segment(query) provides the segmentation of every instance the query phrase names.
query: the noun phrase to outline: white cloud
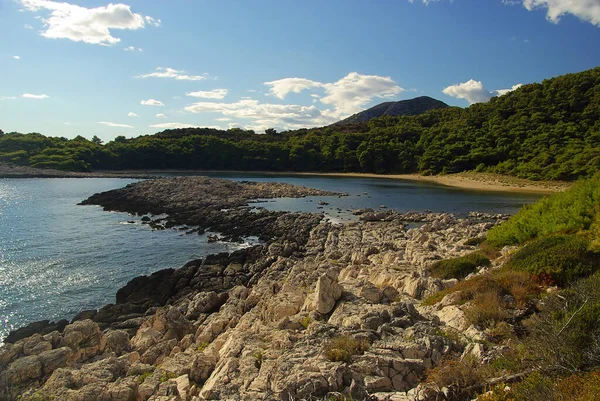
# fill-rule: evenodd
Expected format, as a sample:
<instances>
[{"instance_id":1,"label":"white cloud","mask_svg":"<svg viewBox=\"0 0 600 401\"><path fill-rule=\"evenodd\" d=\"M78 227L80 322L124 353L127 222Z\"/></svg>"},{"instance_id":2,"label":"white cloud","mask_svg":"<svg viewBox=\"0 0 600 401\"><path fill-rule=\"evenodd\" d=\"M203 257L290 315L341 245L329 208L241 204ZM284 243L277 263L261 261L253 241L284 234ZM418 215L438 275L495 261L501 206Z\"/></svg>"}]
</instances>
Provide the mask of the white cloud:
<instances>
[{"instance_id":1,"label":"white cloud","mask_svg":"<svg viewBox=\"0 0 600 401\"><path fill-rule=\"evenodd\" d=\"M429 5L431 3L438 2L441 0L422 0L422 1L425 5ZM409 0L410 3L414 3L415 0Z\"/></svg>"},{"instance_id":2,"label":"white cloud","mask_svg":"<svg viewBox=\"0 0 600 401\"><path fill-rule=\"evenodd\" d=\"M71 123L67 122L65 122L64 125L71 125Z\"/></svg>"},{"instance_id":3,"label":"white cloud","mask_svg":"<svg viewBox=\"0 0 600 401\"><path fill-rule=\"evenodd\" d=\"M199 126L195 125L176 122L171 122L173 123L163 123L150 125L150 127L154 128L169 129L190 128L200 128Z\"/></svg>"},{"instance_id":4,"label":"white cloud","mask_svg":"<svg viewBox=\"0 0 600 401\"><path fill-rule=\"evenodd\" d=\"M133 112L129 112L128 115L130 117L139 117L139 115Z\"/></svg>"},{"instance_id":5,"label":"white cloud","mask_svg":"<svg viewBox=\"0 0 600 401\"><path fill-rule=\"evenodd\" d=\"M524 6L527 10L531 11L538 8L547 8L547 13L546 15L548 20L554 23L558 23L565 14L571 14L582 20L590 23L596 26L600 27L600 1L596 0L522 0Z\"/></svg>"},{"instance_id":6,"label":"white cloud","mask_svg":"<svg viewBox=\"0 0 600 401\"><path fill-rule=\"evenodd\" d=\"M19 60L22 58L20 56L16 55L12 57L14 58L12 59Z\"/></svg>"},{"instance_id":7,"label":"white cloud","mask_svg":"<svg viewBox=\"0 0 600 401\"><path fill-rule=\"evenodd\" d=\"M119 38L112 36L111 30L119 29L124 30L136 30L144 27L146 23L150 25L155 25L154 20L132 12L129 5L121 4L113 4L92 8L87 8L73 4L48 0L20 0L26 10L36 12L42 10L48 11L50 15L46 18L40 18L44 26L40 34L47 38L62 38L91 44L110 45L120 42Z\"/></svg>"},{"instance_id":8,"label":"white cloud","mask_svg":"<svg viewBox=\"0 0 600 401\"><path fill-rule=\"evenodd\" d=\"M26 93L21 95L22 98L35 99L46 99L51 97L45 94L34 94Z\"/></svg>"},{"instance_id":9,"label":"white cloud","mask_svg":"<svg viewBox=\"0 0 600 401\"><path fill-rule=\"evenodd\" d=\"M264 85L270 87L269 92L279 98L284 99L287 94L291 92L298 93L311 88L316 88L324 86L322 83L303 78L285 78L275 81L265 82Z\"/></svg>"},{"instance_id":10,"label":"white cloud","mask_svg":"<svg viewBox=\"0 0 600 401\"><path fill-rule=\"evenodd\" d=\"M145 16L146 22L151 25L157 27L161 26L162 23L160 19L155 19L149 16Z\"/></svg>"},{"instance_id":11,"label":"white cloud","mask_svg":"<svg viewBox=\"0 0 600 401\"><path fill-rule=\"evenodd\" d=\"M252 125L244 126L248 129L260 130L264 128L279 128L290 129L331 124L338 120L337 116L331 115L328 110L322 112L314 106L270 104L261 104L259 101L251 99L245 99L232 103L210 102L198 102L186 107L185 110L194 113L220 113L228 118L234 118L252 121Z\"/></svg>"},{"instance_id":12,"label":"white cloud","mask_svg":"<svg viewBox=\"0 0 600 401\"><path fill-rule=\"evenodd\" d=\"M217 118L214 120L218 121L223 122L231 121L231 118L223 117L221 118Z\"/></svg>"},{"instance_id":13,"label":"white cloud","mask_svg":"<svg viewBox=\"0 0 600 401\"><path fill-rule=\"evenodd\" d=\"M14 96L0 96L0 100L14 100L18 98Z\"/></svg>"},{"instance_id":14,"label":"white cloud","mask_svg":"<svg viewBox=\"0 0 600 401\"><path fill-rule=\"evenodd\" d=\"M328 125L356 112L361 111L368 103L377 98L392 98L404 91L391 78L373 75L365 75L354 72L335 82L329 83L324 83L302 78L287 78L263 83L269 87L270 94L280 99L284 99L287 94L305 91L318 91L325 94L310 93L315 104L308 106L293 104L262 103L257 100L245 97L238 101L230 103L218 102L197 102L185 107L186 111L194 113L219 113L225 117L218 121L228 121L232 118L247 121L246 126L237 122L232 122L233 126L260 131L266 128L293 129ZM317 107L317 103L332 106L324 110Z\"/></svg>"},{"instance_id":15,"label":"white cloud","mask_svg":"<svg viewBox=\"0 0 600 401\"><path fill-rule=\"evenodd\" d=\"M228 91L228 89L213 89L215 90L205 91L199 91L186 93L186 96L202 98L211 99L222 99L227 95Z\"/></svg>"},{"instance_id":16,"label":"white cloud","mask_svg":"<svg viewBox=\"0 0 600 401\"><path fill-rule=\"evenodd\" d=\"M497 96L501 96L506 94L519 88L523 86L522 82L513 86L509 89L502 89L496 90L496 92Z\"/></svg>"},{"instance_id":17,"label":"white cloud","mask_svg":"<svg viewBox=\"0 0 600 401\"><path fill-rule=\"evenodd\" d=\"M298 93L311 89L324 89L326 95L320 98L320 102L334 107L334 112L340 117L346 116L361 111L367 103L376 98L392 98L406 90L399 86L389 77L385 77L374 75L364 75L356 72L352 72L338 81L331 83L323 83L303 78L286 78L274 81L263 83L270 88L270 93L283 100L287 94L291 92ZM311 94L312 97L321 97L317 94Z\"/></svg>"},{"instance_id":18,"label":"white cloud","mask_svg":"<svg viewBox=\"0 0 600 401\"><path fill-rule=\"evenodd\" d=\"M178 80L186 80L193 81L206 80L208 76L207 73L200 75L190 75L184 74L184 71L171 68L167 67L158 67L155 72L146 74L137 75L135 78L172 78Z\"/></svg>"},{"instance_id":19,"label":"white cloud","mask_svg":"<svg viewBox=\"0 0 600 401\"><path fill-rule=\"evenodd\" d=\"M34 29L33 26L29 25L30 24L25 24L24 27L26 29L34 30L32 29Z\"/></svg>"},{"instance_id":20,"label":"white cloud","mask_svg":"<svg viewBox=\"0 0 600 401\"><path fill-rule=\"evenodd\" d=\"M156 118L166 118L166 115L162 113L158 113L157 115L156 113Z\"/></svg>"},{"instance_id":21,"label":"white cloud","mask_svg":"<svg viewBox=\"0 0 600 401\"><path fill-rule=\"evenodd\" d=\"M509 89L491 90L486 89L481 81L476 81L472 79L466 82L449 86L444 89L443 93L449 96L455 97L459 99L466 99L471 104L485 102L489 101L492 97L504 95L522 86L522 84L518 84Z\"/></svg>"},{"instance_id":22,"label":"white cloud","mask_svg":"<svg viewBox=\"0 0 600 401\"><path fill-rule=\"evenodd\" d=\"M373 75L364 75L353 72L335 83L324 84L326 96L320 99L321 103L332 105L337 113L342 116L353 114L362 110L366 104L375 98L392 98L406 90L399 86L389 77L385 77Z\"/></svg>"},{"instance_id":23,"label":"white cloud","mask_svg":"<svg viewBox=\"0 0 600 401\"><path fill-rule=\"evenodd\" d=\"M143 52L143 49L141 48L137 48L133 46L129 46L122 49L127 52Z\"/></svg>"},{"instance_id":24,"label":"white cloud","mask_svg":"<svg viewBox=\"0 0 600 401\"><path fill-rule=\"evenodd\" d=\"M133 126L125 124L122 124L110 122L98 122L98 124L99 124L105 125L110 127L129 128L134 128Z\"/></svg>"},{"instance_id":25,"label":"white cloud","mask_svg":"<svg viewBox=\"0 0 600 401\"><path fill-rule=\"evenodd\" d=\"M147 100L143 100L139 103L142 105L151 106L164 106L164 103L158 100L153 99L149 99Z\"/></svg>"}]
</instances>

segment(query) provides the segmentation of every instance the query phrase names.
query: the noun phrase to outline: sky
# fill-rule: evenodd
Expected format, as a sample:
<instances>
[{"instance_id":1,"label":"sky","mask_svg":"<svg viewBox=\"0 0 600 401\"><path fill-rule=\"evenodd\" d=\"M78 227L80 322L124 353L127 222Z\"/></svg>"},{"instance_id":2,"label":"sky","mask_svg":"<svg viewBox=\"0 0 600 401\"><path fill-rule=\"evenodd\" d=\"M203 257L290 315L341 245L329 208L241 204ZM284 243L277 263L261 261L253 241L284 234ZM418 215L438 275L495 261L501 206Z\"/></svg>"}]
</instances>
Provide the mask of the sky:
<instances>
[{"instance_id":1,"label":"sky","mask_svg":"<svg viewBox=\"0 0 600 401\"><path fill-rule=\"evenodd\" d=\"M0 129L6 132L37 132L50 136L97 136L107 142L120 135L128 137L151 134L169 128L202 127L254 129L258 134L269 128L283 130L327 125L381 102L429 96L462 108L506 93L524 84L600 66L600 0L175 0L126 0L122 3L99 0L0 0Z\"/></svg>"}]
</instances>

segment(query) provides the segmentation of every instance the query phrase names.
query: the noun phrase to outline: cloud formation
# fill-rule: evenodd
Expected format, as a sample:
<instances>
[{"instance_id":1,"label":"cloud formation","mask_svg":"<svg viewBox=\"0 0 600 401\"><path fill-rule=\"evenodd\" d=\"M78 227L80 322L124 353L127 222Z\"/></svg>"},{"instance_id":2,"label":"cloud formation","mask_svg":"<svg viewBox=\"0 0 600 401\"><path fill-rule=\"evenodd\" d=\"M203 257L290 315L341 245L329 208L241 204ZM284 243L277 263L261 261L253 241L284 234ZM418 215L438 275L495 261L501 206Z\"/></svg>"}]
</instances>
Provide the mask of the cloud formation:
<instances>
[{"instance_id":1,"label":"cloud formation","mask_svg":"<svg viewBox=\"0 0 600 401\"><path fill-rule=\"evenodd\" d=\"M389 77L385 77L374 75L364 75L356 72L352 72L334 83L323 83L303 78L286 78L274 81L266 82L263 84L269 87L269 92L280 99L284 99L290 92L299 93L306 90L315 89L321 89L325 91L325 96L321 97L315 94L319 99L321 103L332 106L334 110L329 112L336 114L340 117L349 115L361 111L367 103L376 98L389 98L394 97L406 90L399 86Z\"/></svg>"},{"instance_id":2,"label":"cloud formation","mask_svg":"<svg viewBox=\"0 0 600 401\"><path fill-rule=\"evenodd\" d=\"M456 84L446 87L443 91L444 94L460 99L466 99L470 104L486 102L495 96L502 96L522 86L522 84L518 84L509 89L490 90L486 89L481 81L477 81L470 79L469 81L462 83Z\"/></svg>"},{"instance_id":3,"label":"cloud formation","mask_svg":"<svg viewBox=\"0 0 600 401\"><path fill-rule=\"evenodd\" d=\"M26 93L21 95L22 98L33 99L46 99L51 97L45 94L34 94Z\"/></svg>"},{"instance_id":4,"label":"cloud formation","mask_svg":"<svg viewBox=\"0 0 600 401\"><path fill-rule=\"evenodd\" d=\"M137 48L133 46L129 46L122 49L127 52L143 52L143 49L141 48Z\"/></svg>"},{"instance_id":5,"label":"cloud formation","mask_svg":"<svg viewBox=\"0 0 600 401\"><path fill-rule=\"evenodd\" d=\"M125 124L114 123L112 122L98 122L98 124L100 124L111 127L126 128L134 128L133 126Z\"/></svg>"},{"instance_id":6,"label":"cloud formation","mask_svg":"<svg viewBox=\"0 0 600 401\"><path fill-rule=\"evenodd\" d=\"M316 88L323 87L322 83L303 78L286 78L278 80L263 83L270 88L269 92L280 99L284 99L287 94L292 92L299 93L310 88Z\"/></svg>"},{"instance_id":7,"label":"cloud formation","mask_svg":"<svg viewBox=\"0 0 600 401\"><path fill-rule=\"evenodd\" d=\"M142 105L151 106L164 106L164 103L158 100L153 99L149 99L147 100L143 100L139 103Z\"/></svg>"},{"instance_id":8,"label":"cloud formation","mask_svg":"<svg viewBox=\"0 0 600 401\"><path fill-rule=\"evenodd\" d=\"M155 72L135 76L135 78L169 78L177 80L182 80L195 81L206 80L208 76L207 73L200 75L188 75L184 73L184 71L171 68L167 67L158 67Z\"/></svg>"},{"instance_id":9,"label":"cloud formation","mask_svg":"<svg viewBox=\"0 0 600 401\"><path fill-rule=\"evenodd\" d=\"M14 58L12 59L19 60L22 58L20 56L16 55L12 57Z\"/></svg>"},{"instance_id":10,"label":"cloud formation","mask_svg":"<svg viewBox=\"0 0 600 401\"><path fill-rule=\"evenodd\" d=\"M531 11L538 8L546 8L547 12L546 16L548 20L554 23L558 23L563 16L567 14L571 14L582 20L590 23L596 26L600 27L600 1L596 0L523 0L523 5L527 10Z\"/></svg>"},{"instance_id":11,"label":"cloud formation","mask_svg":"<svg viewBox=\"0 0 600 401\"><path fill-rule=\"evenodd\" d=\"M261 103L257 100L251 99L244 99L233 103L211 102L198 102L186 107L185 110L194 113L219 113L229 118L244 119L252 122L243 128L261 130L272 127L290 129L321 125L326 125L337 121L337 118L322 112L313 105L307 106L288 104L289 105Z\"/></svg>"},{"instance_id":12,"label":"cloud formation","mask_svg":"<svg viewBox=\"0 0 600 401\"><path fill-rule=\"evenodd\" d=\"M157 26L156 23L160 24L160 20L156 20L150 17L146 17L132 12L129 5L121 4L113 4L92 8L88 8L65 2L59 2L48 0L20 0L25 9L32 12L45 11L49 12L48 18L41 18L43 25L41 35L47 38L58 39L58 38L91 44L110 45L120 42L120 38L113 36L111 31L119 29L124 30L136 30L142 28L147 24Z\"/></svg>"},{"instance_id":13,"label":"cloud formation","mask_svg":"<svg viewBox=\"0 0 600 401\"><path fill-rule=\"evenodd\" d=\"M158 113L157 115L156 113L156 118L166 118L166 115L162 113Z\"/></svg>"},{"instance_id":14,"label":"cloud formation","mask_svg":"<svg viewBox=\"0 0 600 401\"><path fill-rule=\"evenodd\" d=\"M133 112L129 112L128 115L130 117L139 117L139 115Z\"/></svg>"},{"instance_id":15,"label":"cloud formation","mask_svg":"<svg viewBox=\"0 0 600 401\"><path fill-rule=\"evenodd\" d=\"M201 98L212 99L222 99L227 95L228 91L228 89L213 89L215 90L205 91L199 91L186 93L186 96Z\"/></svg>"}]
</instances>

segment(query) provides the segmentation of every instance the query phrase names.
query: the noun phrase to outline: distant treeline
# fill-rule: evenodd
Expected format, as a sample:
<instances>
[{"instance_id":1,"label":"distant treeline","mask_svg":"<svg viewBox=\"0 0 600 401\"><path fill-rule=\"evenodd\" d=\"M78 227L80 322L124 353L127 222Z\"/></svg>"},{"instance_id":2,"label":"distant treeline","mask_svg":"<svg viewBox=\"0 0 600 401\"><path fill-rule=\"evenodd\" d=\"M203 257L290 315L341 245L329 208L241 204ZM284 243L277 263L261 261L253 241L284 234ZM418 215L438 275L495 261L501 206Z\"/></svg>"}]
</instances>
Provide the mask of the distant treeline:
<instances>
[{"instance_id":1,"label":"distant treeline","mask_svg":"<svg viewBox=\"0 0 600 401\"><path fill-rule=\"evenodd\" d=\"M569 180L589 176L600 170L600 67L585 72L570 74L524 86L506 95L494 98L484 104L476 104L464 109L456 107L430 111L417 116L383 117L365 123L276 133L273 129L261 135L239 129L224 131L212 129L188 129L168 130L152 135L130 139L120 136L105 145L96 137L91 141L79 136L71 140L38 134L0 133L0 162L37 167L77 171L139 169L203 169L346 172L439 174L473 170L498 173L533 179L558 179Z\"/></svg>"}]
</instances>

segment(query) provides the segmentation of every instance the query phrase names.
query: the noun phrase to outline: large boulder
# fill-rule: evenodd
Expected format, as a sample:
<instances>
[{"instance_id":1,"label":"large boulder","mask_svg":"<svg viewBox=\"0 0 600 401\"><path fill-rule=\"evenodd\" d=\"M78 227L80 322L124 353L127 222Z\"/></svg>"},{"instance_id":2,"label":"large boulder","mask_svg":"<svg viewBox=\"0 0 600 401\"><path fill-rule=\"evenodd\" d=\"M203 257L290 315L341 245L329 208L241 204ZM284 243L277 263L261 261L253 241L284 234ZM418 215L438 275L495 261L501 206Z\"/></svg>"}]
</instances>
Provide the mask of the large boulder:
<instances>
[{"instance_id":1,"label":"large boulder","mask_svg":"<svg viewBox=\"0 0 600 401\"><path fill-rule=\"evenodd\" d=\"M8 384L17 385L38 379L42 376L42 363L39 356L35 355L27 356L16 360L10 364L6 372Z\"/></svg>"},{"instance_id":2,"label":"large boulder","mask_svg":"<svg viewBox=\"0 0 600 401\"><path fill-rule=\"evenodd\" d=\"M337 300L341 297L343 289L341 285L338 283L337 272L331 270L320 276L316 284L315 297L313 305L314 309L321 314L329 314L333 309Z\"/></svg>"},{"instance_id":3,"label":"large boulder","mask_svg":"<svg viewBox=\"0 0 600 401\"><path fill-rule=\"evenodd\" d=\"M75 360L87 360L99 354L103 353L106 344L106 340L97 323L90 320L85 320L81 321L77 321L65 327L63 334L63 338L60 345L62 347L66 346L75 351L73 358Z\"/></svg>"}]
</instances>

